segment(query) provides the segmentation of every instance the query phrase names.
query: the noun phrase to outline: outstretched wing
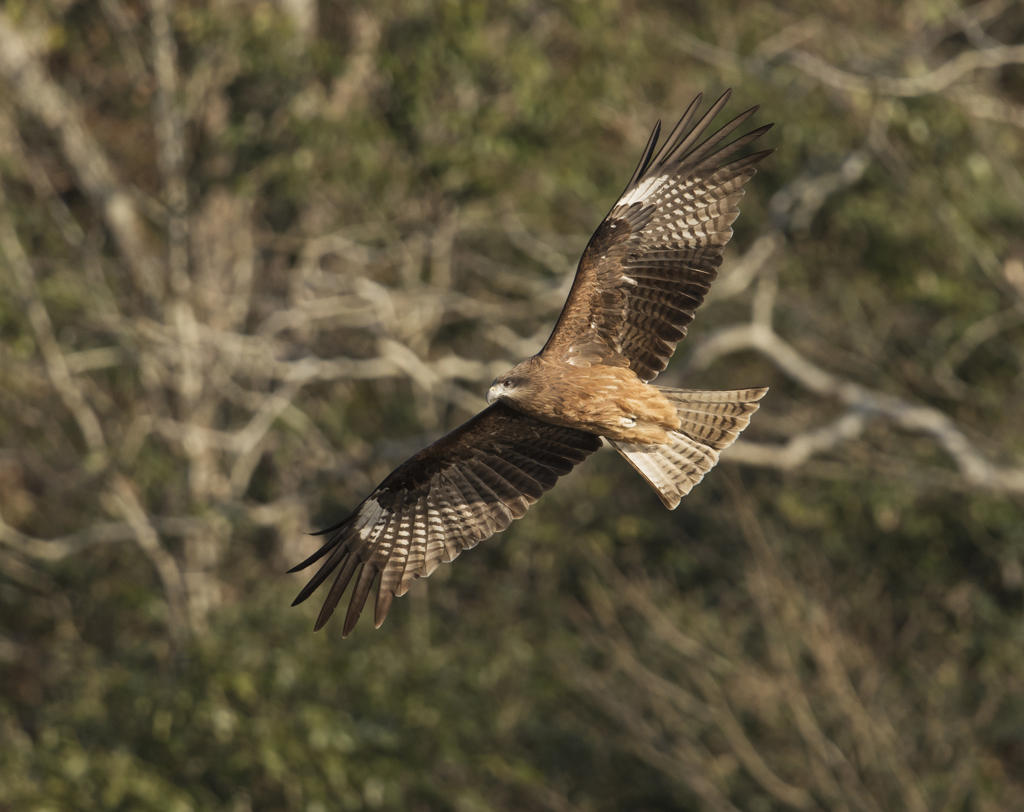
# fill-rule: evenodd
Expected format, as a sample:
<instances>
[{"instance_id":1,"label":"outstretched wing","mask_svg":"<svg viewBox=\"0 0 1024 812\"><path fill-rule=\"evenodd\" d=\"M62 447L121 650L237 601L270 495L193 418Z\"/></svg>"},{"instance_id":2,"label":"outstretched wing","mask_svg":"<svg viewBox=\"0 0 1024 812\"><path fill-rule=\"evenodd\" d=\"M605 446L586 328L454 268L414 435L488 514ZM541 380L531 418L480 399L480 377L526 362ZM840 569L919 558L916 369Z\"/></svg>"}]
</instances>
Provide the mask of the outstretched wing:
<instances>
[{"instance_id":1,"label":"outstretched wing","mask_svg":"<svg viewBox=\"0 0 1024 812\"><path fill-rule=\"evenodd\" d=\"M570 294L553 332L542 352L577 366L600 364L632 368L643 381L650 381L664 369L718 273L723 248L730 238L744 184L756 173L755 165L774 150L754 153L729 162L734 155L770 129L770 123L717 148L759 108L748 109L698 146L698 140L731 96L728 90L688 132L702 99L697 96L655 157L661 122L655 127L641 160L623 194L593 236L580 261Z\"/></svg>"},{"instance_id":2,"label":"outstretched wing","mask_svg":"<svg viewBox=\"0 0 1024 812\"><path fill-rule=\"evenodd\" d=\"M299 571L327 556L320 568L292 605L305 601L336 568L341 567L314 626L317 631L329 620L358 567L359 571L345 620L342 636L348 636L358 619L377 575L381 575L375 604L375 625L380 627L395 597L405 593L413 579L430 575L440 562L450 562L463 551L507 527L559 479L601 446L601 438L591 433L544 423L497 403L408 460L388 476L373 493L342 522L322 532L331 536L319 551L290 571Z\"/></svg>"}]
</instances>

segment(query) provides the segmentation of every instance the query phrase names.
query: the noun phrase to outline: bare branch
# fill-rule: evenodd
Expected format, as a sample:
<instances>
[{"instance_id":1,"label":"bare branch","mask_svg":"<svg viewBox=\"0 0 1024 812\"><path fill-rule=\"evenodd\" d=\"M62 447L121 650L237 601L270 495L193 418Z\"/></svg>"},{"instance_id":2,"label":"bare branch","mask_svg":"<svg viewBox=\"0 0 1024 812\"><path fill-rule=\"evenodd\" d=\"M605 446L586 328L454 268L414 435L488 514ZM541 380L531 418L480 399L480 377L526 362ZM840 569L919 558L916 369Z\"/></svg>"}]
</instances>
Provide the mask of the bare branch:
<instances>
[{"instance_id":1,"label":"bare branch","mask_svg":"<svg viewBox=\"0 0 1024 812\"><path fill-rule=\"evenodd\" d=\"M8 525L0 514L0 543L32 559L47 562L55 562L94 546L129 542L136 539L135 529L127 522L98 522L78 532L52 539L41 539L27 535ZM182 536L200 531L207 525L203 520L192 517L153 517L153 524L161 534L172 536Z\"/></svg>"},{"instance_id":2,"label":"bare branch","mask_svg":"<svg viewBox=\"0 0 1024 812\"><path fill-rule=\"evenodd\" d=\"M804 789L793 785L781 779L768 765L750 741L729 705L728 699L715 678L708 671L692 669L709 705L713 711L718 725L725 735L733 751L753 778L768 792L781 802L796 809L810 809L814 804L812 796Z\"/></svg>"},{"instance_id":3,"label":"bare branch","mask_svg":"<svg viewBox=\"0 0 1024 812\"><path fill-rule=\"evenodd\" d=\"M133 32L130 16L121 0L101 0L100 4L104 15L115 32L125 67L134 83L138 83L144 80L147 72L145 62L141 54L141 50Z\"/></svg>"},{"instance_id":4,"label":"bare branch","mask_svg":"<svg viewBox=\"0 0 1024 812\"><path fill-rule=\"evenodd\" d=\"M502 214L502 224L509 239L515 246L525 254L551 271L555 276L560 278L570 273L573 269L572 261L542 241L533 236L525 227L514 210L507 206Z\"/></svg>"},{"instance_id":5,"label":"bare branch","mask_svg":"<svg viewBox=\"0 0 1024 812\"><path fill-rule=\"evenodd\" d=\"M708 43L695 36L685 32L675 32L671 42L677 48L687 54L719 69L735 75L739 74L741 66L739 56L735 52Z\"/></svg>"},{"instance_id":6,"label":"bare branch","mask_svg":"<svg viewBox=\"0 0 1024 812\"><path fill-rule=\"evenodd\" d=\"M973 486L1000 493L1024 493L1024 467L1003 467L991 462L982 455L948 416L933 407L911 404L895 396L875 391L827 372L805 358L764 323L752 323L720 330L697 348L690 360L691 368L700 369L726 354L747 350L762 354L790 378L819 395L836 399L858 413L885 417L899 427L932 436L952 459L962 476ZM785 447L779 449L780 455L804 453L803 449L837 436L846 436L859 426L852 419L823 434L817 432L796 442L799 451L787 451ZM749 449L739 451L751 460L764 457L763 449L759 454Z\"/></svg>"},{"instance_id":7,"label":"bare branch","mask_svg":"<svg viewBox=\"0 0 1024 812\"><path fill-rule=\"evenodd\" d=\"M182 573L175 559L162 545L158 533L138 497L133 486L128 479L118 473L113 478L112 489L109 493L113 506L123 514L134 535L137 544L153 565L161 581L168 608L167 622L170 635L178 642L182 642L189 632L186 585Z\"/></svg>"},{"instance_id":8,"label":"bare branch","mask_svg":"<svg viewBox=\"0 0 1024 812\"><path fill-rule=\"evenodd\" d=\"M831 196L857 183L861 179L871 163L871 155L863 150L854 150L844 160L837 171L814 174L803 173L773 195L769 205L772 213L778 222L785 223L788 230L805 231L810 228L814 218Z\"/></svg>"},{"instance_id":9,"label":"bare branch","mask_svg":"<svg viewBox=\"0 0 1024 812\"><path fill-rule=\"evenodd\" d=\"M783 470L792 470L800 467L812 458L860 436L867 425L867 415L851 411L829 424L795 435L782 445L739 440L723 455L728 461L760 467L777 468Z\"/></svg>"},{"instance_id":10,"label":"bare branch","mask_svg":"<svg viewBox=\"0 0 1024 812\"><path fill-rule=\"evenodd\" d=\"M163 176L165 201L169 210L167 261L170 289L173 295L169 302L167 320L175 325L178 335L179 367L180 377L179 388L183 409L188 413L195 408L202 391L202 378L199 363L197 321L190 297L192 284L189 271L187 210L188 196L185 175L185 153L182 121L176 96L178 91L177 51L170 20L170 7L172 0L149 0L157 90L155 98L155 120L161 171Z\"/></svg>"},{"instance_id":11,"label":"bare branch","mask_svg":"<svg viewBox=\"0 0 1024 812\"><path fill-rule=\"evenodd\" d=\"M248 487L261 455L260 446L274 422L290 408L293 400L300 391L304 381L299 380L288 382L264 401L245 428L235 436L235 445L239 453L230 474L232 491L236 498L241 498Z\"/></svg>"},{"instance_id":12,"label":"bare branch","mask_svg":"<svg viewBox=\"0 0 1024 812\"><path fill-rule=\"evenodd\" d=\"M40 349L49 378L58 395L76 420L90 454L88 467L95 471L105 466L108 458L108 450L100 421L72 376L55 334L51 320L41 296L32 266L22 247L10 217L2 184L0 184L0 246L14 280L15 286L26 305L27 315Z\"/></svg>"},{"instance_id":13,"label":"bare branch","mask_svg":"<svg viewBox=\"0 0 1024 812\"><path fill-rule=\"evenodd\" d=\"M990 315L976 322L962 332L958 339L951 344L944 357L937 362L934 368L935 377L952 397L964 398L971 388L956 375L956 369L964 363L976 349L1001 333L1024 323L1024 306L1018 305Z\"/></svg>"},{"instance_id":14,"label":"bare branch","mask_svg":"<svg viewBox=\"0 0 1024 812\"><path fill-rule=\"evenodd\" d=\"M789 52L789 58L795 66L822 82L845 92L874 91L884 95L903 97L913 97L937 93L945 90L964 77L973 72L986 69L991 70L1011 65L1024 64L1024 45L990 47L980 50L965 50L938 68L920 76L904 78L854 74L838 69L816 56L804 51L796 50Z\"/></svg>"},{"instance_id":15,"label":"bare branch","mask_svg":"<svg viewBox=\"0 0 1024 812\"><path fill-rule=\"evenodd\" d=\"M101 212L134 276L139 289L153 302L159 301L162 291L162 281L158 263L146 244L145 226L137 211L132 192L119 182L110 161L83 121L80 113L69 97L53 80L5 12L0 9L0 75L9 85L20 108L39 120L57 135L64 157L78 178L83 190Z\"/></svg>"},{"instance_id":16,"label":"bare branch","mask_svg":"<svg viewBox=\"0 0 1024 812\"><path fill-rule=\"evenodd\" d=\"M705 299L707 305L740 295L748 289L751 284L785 245L785 239L782 233L776 230L771 230L756 239L746 253L730 262L712 287Z\"/></svg>"},{"instance_id":17,"label":"bare branch","mask_svg":"<svg viewBox=\"0 0 1024 812\"><path fill-rule=\"evenodd\" d=\"M970 90L958 88L950 88L947 92L948 96L955 101L969 115L977 118L1009 124L1024 130L1024 106Z\"/></svg>"},{"instance_id":18,"label":"bare branch","mask_svg":"<svg viewBox=\"0 0 1024 812\"><path fill-rule=\"evenodd\" d=\"M828 622L825 612L812 614L801 624L803 632L798 639L810 648L824 674L829 696L845 715L855 738L859 739L861 760L872 764L878 769L890 771L901 789L904 807L915 812L926 812L928 807L917 778L907 763L888 720L880 714L878 719L862 702L851 684L847 668L838 649L844 634L837 628L823 628ZM730 484L739 524L757 562L760 585L764 590L762 598L773 605L762 607L776 618L793 618L801 616L795 605L800 590L783 574L757 521L756 513L740 486L733 480ZM846 786L860 788L860 781L847 774ZM876 808L874 801L864 797L863 801L871 808ZM791 648L799 644L788 635L791 639Z\"/></svg>"}]
</instances>

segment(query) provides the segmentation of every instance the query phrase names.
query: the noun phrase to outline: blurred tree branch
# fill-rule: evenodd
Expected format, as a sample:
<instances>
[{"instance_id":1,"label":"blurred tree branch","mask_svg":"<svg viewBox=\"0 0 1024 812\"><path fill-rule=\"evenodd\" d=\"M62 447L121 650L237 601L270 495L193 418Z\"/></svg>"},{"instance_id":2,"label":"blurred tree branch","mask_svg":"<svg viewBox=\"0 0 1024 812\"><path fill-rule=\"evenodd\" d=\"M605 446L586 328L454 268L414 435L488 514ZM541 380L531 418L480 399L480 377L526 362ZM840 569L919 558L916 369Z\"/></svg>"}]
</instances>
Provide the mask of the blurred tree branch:
<instances>
[{"instance_id":1,"label":"blurred tree branch","mask_svg":"<svg viewBox=\"0 0 1024 812\"><path fill-rule=\"evenodd\" d=\"M20 108L40 121L57 136L64 156L78 178L83 190L102 213L139 287L152 302L162 298L161 279L145 236L145 226L135 206L131 192L120 183L108 158L86 125L73 102L48 74L24 37L12 23L6 13L0 9L0 74L12 90Z\"/></svg>"},{"instance_id":2,"label":"blurred tree branch","mask_svg":"<svg viewBox=\"0 0 1024 812\"><path fill-rule=\"evenodd\" d=\"M872 90L884 95L907 97L930 95L943 91L970 74L982 70L992 70L1011 65L1024 64L1024 45L992 46L977 50L968 50L937 68L919 76L900 78L875 75L862 76L838 69L812 54L797 50L790 52L789 57L793 64L815 78L839 90L848 92Z\"/></svg>"}]
</instances>

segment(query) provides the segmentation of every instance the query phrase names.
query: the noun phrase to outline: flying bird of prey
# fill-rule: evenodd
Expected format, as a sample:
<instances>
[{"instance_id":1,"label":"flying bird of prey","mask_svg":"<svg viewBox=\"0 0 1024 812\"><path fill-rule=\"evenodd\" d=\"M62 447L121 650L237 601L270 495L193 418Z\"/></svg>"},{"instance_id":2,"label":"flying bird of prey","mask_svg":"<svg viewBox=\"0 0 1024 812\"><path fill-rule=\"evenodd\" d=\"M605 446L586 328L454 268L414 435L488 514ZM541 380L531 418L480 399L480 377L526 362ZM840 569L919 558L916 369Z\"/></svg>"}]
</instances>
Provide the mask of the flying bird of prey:
<instances>
[{"instance_id":1,"label":"flying bird of prey","mask_svg":"<svg viewBox=\"0 0 1024 812\"><path fill-rule=\"evenodd\" d=\"M701 143L700 138L730 97L728 91L692 127L702 98L697 96L658 152L660 122L656 125L630 182L585 248L564 308L543 350L497 378L488 391L486 409L397 468L344 520L319 534L331 534L321 549L291 571L299 571L323 559L320 568L293 603L302 603L339 567L314 629L319 630L332 615L353 576L358 573L343 628L343 637L353 629L378 575L374 625L382 624L395 597L405 593L413 579L430 575L437 566L505 528L607 439L655 490L667 508L674 509L747 425L766 389L703 391L658 387L649 383L664 369L715 278L746 183L772 149L733 158L773 126L765 125L719 146L758 109L748 109Z\"/></svg>"}]
</instances>

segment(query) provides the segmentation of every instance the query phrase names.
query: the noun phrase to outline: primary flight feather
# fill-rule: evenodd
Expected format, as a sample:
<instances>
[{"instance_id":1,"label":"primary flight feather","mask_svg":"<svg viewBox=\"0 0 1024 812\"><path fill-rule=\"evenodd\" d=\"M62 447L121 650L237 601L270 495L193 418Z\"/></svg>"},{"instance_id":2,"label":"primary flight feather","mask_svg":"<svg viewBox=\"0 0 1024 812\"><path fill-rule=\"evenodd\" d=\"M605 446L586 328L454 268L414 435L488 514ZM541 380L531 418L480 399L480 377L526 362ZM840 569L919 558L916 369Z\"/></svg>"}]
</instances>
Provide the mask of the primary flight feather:
<instances>
[{"instance_id":1,"label":"primary flight feather","mask_svg":"<svg viewBox=\"0 0 1024 812\"><path fill-rule=\"evenodd\" d=\"M649 384L665 367L717 275L723 248L731 236L744 186L772 149L732 158L773 126L768 124L719 146L758 109L747 110L699 144L705 130L730 97L728 91L695 123L702 96L697 96L658 152L659 122L627 187L584 249L564 310L543 350L497 378L486 395L490 407L399 466L343 521L321 532L330 536L320 549L291 572L323 562L292 605L305 601L334 571L338 571L315 625L318 631L330 618L354 576L355 582L343 628L343 637L351 632L379 575L374 617L379 628L395 597L403 595L411 583L522 517L531 504L607 439L651 485L669 510L718 462L718 455L745 429L766 388L714 392L659 387Z\"/></svg>"}]
</instances>

